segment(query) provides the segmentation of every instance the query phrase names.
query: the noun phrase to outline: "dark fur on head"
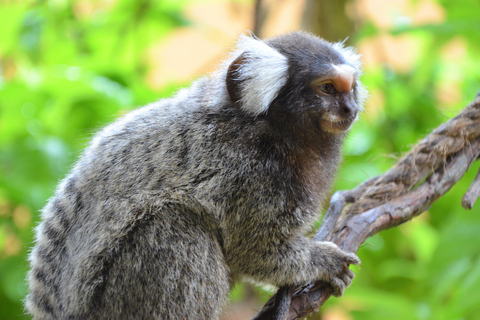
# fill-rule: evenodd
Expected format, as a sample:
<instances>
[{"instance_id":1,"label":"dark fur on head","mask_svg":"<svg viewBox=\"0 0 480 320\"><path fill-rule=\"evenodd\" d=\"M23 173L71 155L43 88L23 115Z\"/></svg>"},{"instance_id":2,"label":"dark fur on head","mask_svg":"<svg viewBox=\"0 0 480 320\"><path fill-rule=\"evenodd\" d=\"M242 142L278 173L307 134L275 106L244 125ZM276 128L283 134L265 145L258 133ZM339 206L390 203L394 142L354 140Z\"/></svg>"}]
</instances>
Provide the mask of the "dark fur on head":
<instances>
[{"instance_id":1,"label":"dark fur on head","mask_svg":"<svg viewBox=\"0 0 480 320\"><path fill-rule=\"evenodd\" d=\"M269 112L275 112L285 118L283 122L301 127L302 131L313 137L317 136L322 133L315 132L315 128L325 133L319 125L319 118L321 113L332 111L331 109L337 108L342 111L341 105L351 103L352 98L354 104L351 117L355 118L363 103L365 93L360 81L356 81L353 94L339 94L321 98L312 88L311 83L321 75L329 74L332 70L332 65L349 65L357 70L356 78L360 77L361 71L358 67L358 57L349 49L345 49L339 44L334 45L324 40L305 33L292 33L272 39L266 42L287 57L289 66L288 73L288 80L283 88L279 91L277 99L273 101ZM323 135L326 139L329 135Z\"/></svg>"},{"instance_id":2,"label":"dark fur on head","mask_svg":"<svg viewBox=\"0 0 480 320\"><path fill-rule=\"evenodd\" d=\"M243 36L230 60L212 77L199 80L173 97L131 112L97 134L69 175L60 183L55 194L44 209L31 256L27 309L37 319L128 319L137 318L160 319L218 319L232 283L243 278L279 286L321 279L330 282L339 296L354 277L347 264L360 262L354 254L344 252L330 242L314 242L304 236L317 217L322 202L328 192L340 159L341 141L356 116L365 94L359 81L360 63L354 51L304 33L293 33L264 41Z\"/></svg>"}]
</instances>

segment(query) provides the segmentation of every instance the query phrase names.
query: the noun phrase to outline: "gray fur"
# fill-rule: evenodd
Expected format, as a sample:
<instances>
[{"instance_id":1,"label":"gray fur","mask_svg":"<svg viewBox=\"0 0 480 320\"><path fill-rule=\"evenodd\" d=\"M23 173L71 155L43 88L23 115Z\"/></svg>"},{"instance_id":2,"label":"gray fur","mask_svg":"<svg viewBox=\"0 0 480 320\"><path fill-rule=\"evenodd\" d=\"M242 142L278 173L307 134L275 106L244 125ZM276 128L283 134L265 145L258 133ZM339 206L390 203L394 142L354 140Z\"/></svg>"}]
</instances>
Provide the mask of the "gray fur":
<instances>
[{"instance_id":1,"label":"gray fur","mask_svg":"<svg viewBox=\"0 0 480 320\"><path fill-rule=\"evenodd\" d=\"M304 33L294 33L248 46L248 59L265 59L265 48L256 56L257 47L269 46L288 60L288 69L283 72L282 86L268 87L268 108L245 104L259 102L253 98L245 99L239 107L230 99L226 90L227 64L216 75L196 81L190 88L181 90L175 97L157 102L129 113L97 134L67 177L62 181L42 213L42 222L37 228L35 245L30 256L31 268L28 279L30 291L26 301L27 310L37 319L218 319L226 302L229 290L235 281L245 278L278 286L322 279L331 282L337 295L341 295L354 276L346 264L360 262L354 254L343 252L330 242L314 242L303 236L315 220L329 188L340 159L340 149L344 134L327 133L313 121L323 113L336 111L346 96L339 96L335 102L316 96L303 80L322 71L326 64L349 64L359 69L358 57L352 53L345 57L339 47ZM356 103L361 101L362 86L357 80L354 94ZM237 92L248 90L247 76ZM236 91L237 78L231 84ZM256 88L253 96L262 91Z\"/></svg>"}]
</instances>

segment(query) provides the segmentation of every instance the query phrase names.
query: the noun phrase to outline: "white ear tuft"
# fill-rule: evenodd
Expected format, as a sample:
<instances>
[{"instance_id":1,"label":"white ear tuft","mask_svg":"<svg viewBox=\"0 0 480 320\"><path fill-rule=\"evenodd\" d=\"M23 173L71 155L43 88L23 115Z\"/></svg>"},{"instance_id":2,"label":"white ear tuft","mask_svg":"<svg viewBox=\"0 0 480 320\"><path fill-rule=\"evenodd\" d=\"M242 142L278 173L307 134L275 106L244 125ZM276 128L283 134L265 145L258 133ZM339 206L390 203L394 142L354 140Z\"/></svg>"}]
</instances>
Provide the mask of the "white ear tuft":
<instances>
[{"instance_id":1,"label":"white ear tuft","mask_svg":"<svg viewBox=\"0 0 480 320\"><path fill-rule=\"evenodd\" d=\"M243 110L253 115L258 115L267 111L270 105L286 82L288 77L288 61L286 57L272 47L261 40L246 36L241 36L237 44L237 48L233 54L234 59L242 56L241 60L235 68L233 83L238 85L239 92L238 96L238 100L233 102L238 104ZM233 75L226 75L228 77Z\"/></svg>"}]
</instances>

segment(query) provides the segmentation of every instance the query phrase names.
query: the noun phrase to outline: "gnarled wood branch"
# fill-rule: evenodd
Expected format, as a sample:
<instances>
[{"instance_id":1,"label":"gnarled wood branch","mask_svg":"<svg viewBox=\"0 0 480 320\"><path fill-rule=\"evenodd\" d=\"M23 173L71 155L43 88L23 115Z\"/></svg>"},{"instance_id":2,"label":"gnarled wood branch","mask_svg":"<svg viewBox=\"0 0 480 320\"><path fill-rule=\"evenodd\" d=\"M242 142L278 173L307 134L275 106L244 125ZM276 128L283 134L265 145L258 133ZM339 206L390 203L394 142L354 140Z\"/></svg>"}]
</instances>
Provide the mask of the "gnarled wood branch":
<instances>
[{"instance_id":1,"label":"gnarled wood branch","mask_svg":"<svg viewBox=\"0 0 480 320\"><path fill-rule=\"evenodd\" d=\"M355 253L362 243L369 237L383 230L398 226L427 210L433 202L446 193L465 173L480 155L480 92L474 101L470 104L456 117L441 125L418 144L393 167L384 174L368 180L352 190L340 191L333 195L322 225L314 240L326 240L333 241L343 249ZM293 287L282 287L265 305L254 319L259 320L300 319L318 310L332 293L332 289L328 283L320 281ZM463 198L461 204L470 210L480 194L480 172Z\"/></svg>"}]
</instances>

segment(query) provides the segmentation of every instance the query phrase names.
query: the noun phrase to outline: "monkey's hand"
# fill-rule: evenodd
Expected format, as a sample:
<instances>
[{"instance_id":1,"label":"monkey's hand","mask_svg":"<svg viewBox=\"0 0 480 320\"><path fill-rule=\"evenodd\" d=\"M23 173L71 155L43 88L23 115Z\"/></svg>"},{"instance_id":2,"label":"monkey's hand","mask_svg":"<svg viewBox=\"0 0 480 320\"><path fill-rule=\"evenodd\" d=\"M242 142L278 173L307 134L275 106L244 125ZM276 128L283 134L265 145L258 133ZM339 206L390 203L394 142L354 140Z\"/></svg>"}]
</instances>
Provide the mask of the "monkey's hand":
<instances>
[{"instance_id":1,"label":"monkey's hand","mask_svg":"<svg viewBox=\"0 0 480 320\"><path fill-rule=\"evenodd\" d=\"M330 283L333 289L333 295L337 297L342 296L345 289L351 284L354 274L349 268L349 264L359 264L360 261L356 254L347 252L342 250L332 242L323 241L321 242L317 242L312 251L312 261L320 270L320 280L322 280Z\"/></svg>"}]
</instances>

